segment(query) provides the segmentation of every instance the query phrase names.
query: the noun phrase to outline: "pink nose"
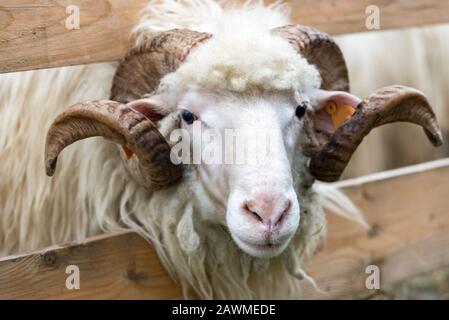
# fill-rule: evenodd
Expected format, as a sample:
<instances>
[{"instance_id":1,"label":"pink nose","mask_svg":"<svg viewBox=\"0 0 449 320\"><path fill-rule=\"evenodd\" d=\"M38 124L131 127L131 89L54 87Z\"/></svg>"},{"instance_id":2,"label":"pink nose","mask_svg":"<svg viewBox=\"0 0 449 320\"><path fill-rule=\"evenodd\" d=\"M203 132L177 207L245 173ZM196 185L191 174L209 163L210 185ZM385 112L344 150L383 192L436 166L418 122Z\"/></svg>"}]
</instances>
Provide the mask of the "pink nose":
<instances>
[{"instance_id":1,"label":"pink nose","mask_svg":"<svg viewBox=\"0 0 449 320\"><path fill-rule=\"evenodd\" d=\"M281 224L281 223L290 210L292 202L288 198L281 194L258 193L246 201L244 207L244 211L257 219L264 224L272 228Z\"/></svg>"}]
</instances>

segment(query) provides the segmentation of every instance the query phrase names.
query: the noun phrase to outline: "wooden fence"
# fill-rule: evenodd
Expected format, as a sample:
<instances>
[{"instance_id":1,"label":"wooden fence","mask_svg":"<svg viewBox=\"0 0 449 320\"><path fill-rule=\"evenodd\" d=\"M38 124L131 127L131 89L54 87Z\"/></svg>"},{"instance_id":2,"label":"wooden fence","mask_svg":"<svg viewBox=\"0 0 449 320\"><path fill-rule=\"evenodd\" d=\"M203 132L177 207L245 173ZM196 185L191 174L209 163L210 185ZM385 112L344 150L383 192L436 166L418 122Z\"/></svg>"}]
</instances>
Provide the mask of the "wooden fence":
<instances>
[{"instance_id":1,"label":"wooden fence","mask_svg":"<svg viewBox=\"0 0 449 320\"><path fill-rule=\"evenodd\" d=\"M120 59L130 47L129 34L140 13L149 0L135 0L129 1L115 0L0 0L0 72L7 72L108 61ZM377 5L380 10L380 26L382 30L396 28L449 22L449 1L434 0L297 0L291 2L293 9L293 17L296 22L314 27L332 34L339 34L366 31L365 21L366 17L365 9L369 5ZM80 30L69 30L64 26L68 15L65 8L70 5L77 5L80 10Z\"/></svg>"},{"instance_id":2,"label":"wooden fence","mask_svg":"<svg viewBox=\"0 0 449 320\"><path fill-rule=\"evenodd\" d=\"M382 284L397 282L417 274L449 265L449 196L449 158L406 168L337 183L339 187L343 188L363 212L370 226L369 230L335 215L328 214L329 233L308 271L326 293L319 293L305 283L305 298L341 298L357 293L371 293L365 288L366 266L373 264L380 267ZM27 298L49 299L82 298L123 298L152 299L179 298L181 294L160 263L153 248L135 233L125 231L91 238L84 241L55 246L31 253L0 259L0 299ZM147 0L124 1L118 0L27 0L0 0L0 72L8 72L116 60L122 57L129 48L129 33ZM294 21L336 34L365 31L365 7L376 4L380 9L381 29L406 27L449 22L449 2L436 0L391 0L292 0ZM66 265L78 265L82 275L82 290L68 290L65 285L66 277ZM67 5L79 5L82 27L78 30L68 30L65 26Z\"/></svg>"}]
</instances>

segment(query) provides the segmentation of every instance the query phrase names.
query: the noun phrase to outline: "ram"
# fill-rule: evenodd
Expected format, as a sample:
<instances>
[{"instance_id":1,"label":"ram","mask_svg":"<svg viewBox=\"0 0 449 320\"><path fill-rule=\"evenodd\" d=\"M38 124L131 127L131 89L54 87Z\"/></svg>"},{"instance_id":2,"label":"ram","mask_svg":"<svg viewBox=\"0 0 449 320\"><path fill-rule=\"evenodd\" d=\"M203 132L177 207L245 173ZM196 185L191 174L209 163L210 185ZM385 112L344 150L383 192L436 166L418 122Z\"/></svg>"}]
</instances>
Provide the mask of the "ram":
<instances>
[{"instance_id":1,"label":"ram","mask_svg":"<svg viewBox=\"0 0 449 320\"><path fill-rule=\"evenodd\" d=\"M152 242L165 267L182 288L185 296L195 295L204 298L259 298L300 297L300 278L311 280L302 268L326 230L323 207L330 203L354 219L364 223L358 212L343 194L314 180L337 181L356 148L372 129L387 123L403 121L421 125L433 145L442 144L442 136L431 107L422 93L412 88L397 85L381 88L363 100L349 93L348 71L341 50L330 36L312 28L290 24L283 5L262 6L259 1L236 8L207 0L188 2L168 1L149 3L147 12L135 29L135 45L119 64L104 64L2 75L0 159L2 170L0 185L0 249L6 254L81 238L107 230L130 227ZM236 141L245 141L243 163L220 161L195 161L188 151L200 150L202 156L210 150L226 155L239 150L229 150L219 139L231 131ZM204 142L196 133L210 130L218 138ZM107 140L84 139L97 136Z\"/></svg>"}]
</instances>

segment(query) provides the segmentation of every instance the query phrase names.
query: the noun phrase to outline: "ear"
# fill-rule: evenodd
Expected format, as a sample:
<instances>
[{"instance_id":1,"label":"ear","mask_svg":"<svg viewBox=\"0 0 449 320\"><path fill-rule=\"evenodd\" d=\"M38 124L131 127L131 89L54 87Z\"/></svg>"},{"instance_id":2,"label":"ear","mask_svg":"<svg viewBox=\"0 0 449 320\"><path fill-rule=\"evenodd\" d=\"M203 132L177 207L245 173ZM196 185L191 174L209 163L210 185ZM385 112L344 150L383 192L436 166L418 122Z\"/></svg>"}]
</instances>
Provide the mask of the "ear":
<instances>
[{"instance_id":1,"label":"ear","mask_svg":"<svg viewBox=\"0 0 449 320\"><path fill-rule=\"evenodd\" d=\"M143 99L135 100L127 104L127 106L134 110L143 114L149 119L153 122L156 123L166 116L169 112L162 104L161 102L156 99L150 98L145 98Z\"/></svg>"},{"instance_id":2,"label":"ear","mask_svg":"<svg viewBox=\"0 0 449 320\"><path fill-rule=\"evenodd\" d=\"M361 102L361 99L344 91L335 91L317 90L309 97L312 107L307 113L303 128L305 133L302 137L303 153L308 156L311 156L320 150L324 145L328 143L335 131L352 116L358 106Z\"/></svg>"},{"instance_id":3,"label":"ear","mask_svg":"<svg viewBox=\"0 0 449 320\"><path fill-rule=\"evenodd\" d=\"M351 117L362 100L356 96L355 96L343 91L335 91L317 90L311 98L312 105L314 110L312 114L314 130L319 133L321 133L328 137L330 137L335 131L337 129Z\"/></svg>"},{"instance_id":4,"label":"ear","mask_svg":"<svg viewBox=\"0 0 449 320\"><path fill-rule=\"evenodd\" d=\"M413 88L397 85L392 85L377 90L358 104L356 112L345 121L343 125L336 129L325 145L314 154L312 153L309 169L311 174L316 178L322 181L331 182L337 181L346 167L356 149L371 130L386 124L397 122L407 122L419 125L424 129L426 135L434 146L439 146L443 143L442 134L434 113L427 99L423 93ZM355 105L358 100L347 95L335 94L326 94L332 99Z\"/></svg>"},{"instance_id":5,"label":"ear","mask_svg":"<svg viewBox=\"0 0 449 320\"><path fill-rule=\"evenodd\" d=\"M129 102L126 106L142 114L156 124L163 118L168 114L168 111L163 107L161 102L156 99L150 98L143 98L145 99L140 99ZM122 149L127 159L131 159L134 153L127 145L123 145Z\"/></svg>"}]
</instances>

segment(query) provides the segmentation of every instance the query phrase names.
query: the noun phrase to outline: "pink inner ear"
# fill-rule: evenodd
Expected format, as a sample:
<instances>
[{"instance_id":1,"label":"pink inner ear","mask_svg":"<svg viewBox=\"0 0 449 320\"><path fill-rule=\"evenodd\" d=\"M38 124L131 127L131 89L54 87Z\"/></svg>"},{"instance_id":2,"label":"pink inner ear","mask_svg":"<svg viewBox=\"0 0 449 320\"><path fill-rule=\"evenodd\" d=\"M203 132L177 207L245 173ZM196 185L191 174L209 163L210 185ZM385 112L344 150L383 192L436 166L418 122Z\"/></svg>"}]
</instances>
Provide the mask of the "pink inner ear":
<instances>
[{"instance_id":1,"label":"pink inner ear","mask_svg":"<svg viewBox=\"0 0 449 320\"><path fill-rule=\"evenodd\" d=\"M325 134L329 136L335 132L336 128L334 128L331 115L327 112L325 110L326 105L331 101L335 103L339 106L345 105L349 105L355 108L362 101L358 97L342 91L333 91L317 90L315 96L311 99L313 104L316 109L314 113L314 125L316 130Z\"/></svg>"},{"instance_id":2,"label":"pink inner ear","mask_svg":"<svg viewBox=\"0 0 449 320\"><path fill-rule=\"evenodd\" d=\"M154 102L149 99L140 99L131 102L127 104L127 106L138 112L143 114L149 119L154 122L156 122L162 119L167 113L163 108L163 107Z\"/></svg>"},{"instance_id":3,"label":"pink inner ear","mask_svg":"<svg viewBox=\"0 0 449 320\"><path fill-rule=\"evenodd\" d=\"M312 100L315 106L316 106L320 109L324 108L329 101L333 101L340 105L352 105L355 109L360 102L362 102L360 98L356 96L343 91L334 91L318 90Z\"/></svg>"},{"instance_id":4,"label":"pink inner ear","mask_svg":"<svg viewBox=\"0 0 449 320\"><path fill-rule=\"evenodd\" d=\"M313 121L314 123L315 130L325 134L329 136L333 134L336 130L333 126L331 117L325 110L321 109L314 113Z\"/></svg>"}]
</instances>

